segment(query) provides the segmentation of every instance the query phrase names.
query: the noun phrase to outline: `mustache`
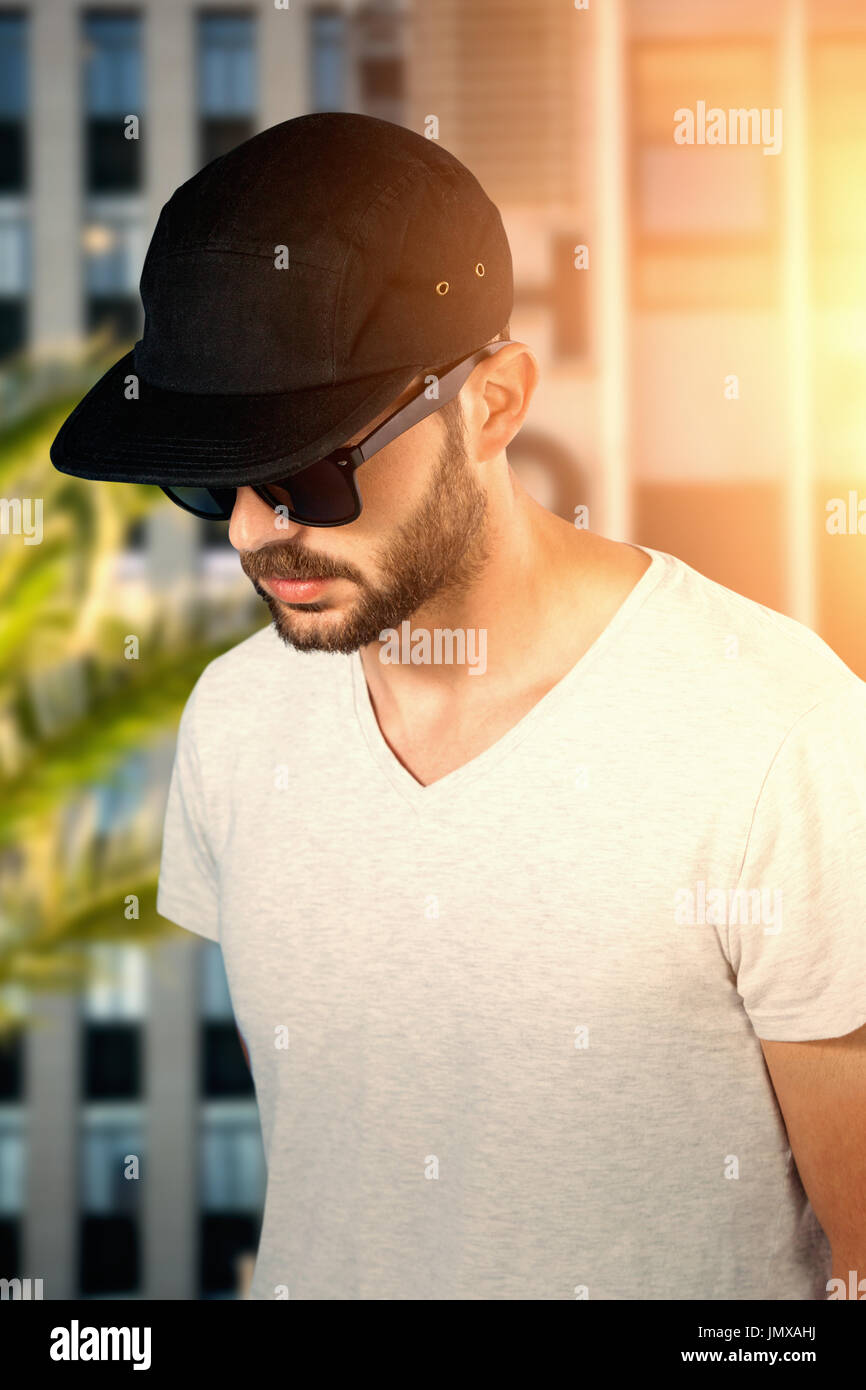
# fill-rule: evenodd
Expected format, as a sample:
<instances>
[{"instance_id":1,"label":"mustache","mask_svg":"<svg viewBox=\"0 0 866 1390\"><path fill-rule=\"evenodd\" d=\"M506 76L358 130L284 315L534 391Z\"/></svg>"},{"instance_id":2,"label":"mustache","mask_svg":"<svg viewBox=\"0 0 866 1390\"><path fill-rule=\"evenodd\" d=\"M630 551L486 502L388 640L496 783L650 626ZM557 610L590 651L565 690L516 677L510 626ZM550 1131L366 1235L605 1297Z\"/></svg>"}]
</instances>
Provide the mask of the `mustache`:
<instances>
[{"instance_id":1,"label":"mustache","mask_svg":"<svg viewBox=\"0 0 866 1390\"><path fill-rule=\"evenodd\" d=\"M354 574L347 574L345 568L338 568L324 556L311 554L288 545L278 545L253 551L240 552L240 565L247 577L255 583L264 579L290 579L303 580L317 578L355 578Z\"/></svg>"}]
</instances>

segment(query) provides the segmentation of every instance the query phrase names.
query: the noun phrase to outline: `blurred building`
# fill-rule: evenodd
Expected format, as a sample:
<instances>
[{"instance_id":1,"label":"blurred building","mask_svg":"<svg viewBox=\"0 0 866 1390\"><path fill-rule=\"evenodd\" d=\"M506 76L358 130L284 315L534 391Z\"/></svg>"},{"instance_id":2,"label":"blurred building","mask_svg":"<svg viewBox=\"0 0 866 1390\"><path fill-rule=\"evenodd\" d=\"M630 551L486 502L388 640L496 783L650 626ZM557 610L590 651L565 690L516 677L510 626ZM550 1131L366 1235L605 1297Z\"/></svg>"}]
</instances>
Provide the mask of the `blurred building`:
<instances>
[{"instance_id":1,"label":"blurred building","mask_svg":"<svg viewBox=\"0 0 866 1390\"><path fill-rule=\"evenodd\" d=\"M532 345L543 375L526 424L508 451L513 466L544 505L601 533L671 551L713 578L814 627L861 676L866 676L866 629L861 616L866 560L862 536L827 534L826 499L866 493L866 275L864 269L866 130L866 9L856 0L704 0L574 0L419 0L396 3L198 5L172 0L89 7L67 0L0 7L0 354L38 359L76 350L85 334L106 327L125 345L142 333L137 286L145 249L163 202L201 165L264 127L310 110L362 110L434 135L473 170L501 210L514 254L516 290L511 336ZM214 948L184 938L144 958L126 949L108 953L114 983L84 998L33 1003L44 1022L0 1062L0 1271L46 1278L46 1296L231 1297L256 1235L263 1188L256 1114ZM175 586L192 576L217 589L247 585L220 529L167 507L155 523L130 535L117 582ZM781 146L675 142L674 112L698 107L781 112ZM127 1154L146 1154L148 1182L140 1185L117 1176Z\"/></svg>"}]
</instances>

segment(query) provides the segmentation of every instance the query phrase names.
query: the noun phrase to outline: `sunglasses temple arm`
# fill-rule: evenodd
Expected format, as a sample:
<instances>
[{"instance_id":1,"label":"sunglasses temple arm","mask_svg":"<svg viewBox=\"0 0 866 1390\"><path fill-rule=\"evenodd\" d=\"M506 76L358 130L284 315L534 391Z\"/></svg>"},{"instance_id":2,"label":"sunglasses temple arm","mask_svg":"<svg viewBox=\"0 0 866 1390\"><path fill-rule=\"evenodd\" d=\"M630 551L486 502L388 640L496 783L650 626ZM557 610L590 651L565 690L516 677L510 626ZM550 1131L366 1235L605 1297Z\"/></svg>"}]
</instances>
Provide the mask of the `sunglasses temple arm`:
<instances>
[{"instance_id":1,"label":"sunglasses temple arm","mask_svg":"<svg viewBox=\"0 0 866 1390\"><path fill-rule=\"evenodd\" d=\"M440 379L439 386L444 389L436 400L431 402L423 391L409 403L395 411L366 439L356 448L364 461L377 452L393 439L433 412L456 395L479 362L509 344L510 340L489 345L462 362Z\"/></svg>"}]
</instances>

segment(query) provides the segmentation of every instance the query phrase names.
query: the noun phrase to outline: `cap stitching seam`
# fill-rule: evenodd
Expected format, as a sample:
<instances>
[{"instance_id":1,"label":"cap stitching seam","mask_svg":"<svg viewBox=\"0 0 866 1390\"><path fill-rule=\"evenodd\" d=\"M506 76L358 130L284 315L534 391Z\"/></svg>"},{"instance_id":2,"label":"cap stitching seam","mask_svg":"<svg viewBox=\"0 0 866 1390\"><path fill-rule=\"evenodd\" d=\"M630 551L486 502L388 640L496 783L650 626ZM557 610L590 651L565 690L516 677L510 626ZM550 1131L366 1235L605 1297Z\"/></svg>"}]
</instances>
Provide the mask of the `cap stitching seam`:
<instances>
[{"instance_id":1,"label":"cap stitching seam","mask_svg":"<svg viewBox=\"0 0 866 1390\"><path fill-rule=\"evenodd\" d=\"M379 189L369 202L358 214L348 233L348 244L340 271L340 280L335 294L334 309L335 323L332 338L334 356L332 364L333 377L336 381L336 354L337 350L336 317L342 301L344 284L349 257L356 249L353 239L360 224L382 199L393 192L403 183L409 185L413 179L422 176L430 176L438 172L445 172L456 175L459 171L446 166L439 170L434 169L417 159L413 158L409 167L383 188ZM339 343L342 355L345 359L347 347L345 338ZM347 318L344 314L344 325Z\"/></svg>"},{"instance_id":2,"label":"cap stitching seam","mask_svg":"<svg viewBox=\"0 0 866 1390\"><path fill-rule=\"evenodd\" d=\"M254 244L250 243L246 249L226 244L194 243L181 248L161 252L154 258L154 262L201 251L214 251L220 254L232 254L247 256L251 258L272 259L274 250L270 247L263 249L250 249ZM301 264L327 273L336 275L340 273L340 267L327 266L296 256L292 257L290 251L290 264Z\"/></svg>"}]
</instances>

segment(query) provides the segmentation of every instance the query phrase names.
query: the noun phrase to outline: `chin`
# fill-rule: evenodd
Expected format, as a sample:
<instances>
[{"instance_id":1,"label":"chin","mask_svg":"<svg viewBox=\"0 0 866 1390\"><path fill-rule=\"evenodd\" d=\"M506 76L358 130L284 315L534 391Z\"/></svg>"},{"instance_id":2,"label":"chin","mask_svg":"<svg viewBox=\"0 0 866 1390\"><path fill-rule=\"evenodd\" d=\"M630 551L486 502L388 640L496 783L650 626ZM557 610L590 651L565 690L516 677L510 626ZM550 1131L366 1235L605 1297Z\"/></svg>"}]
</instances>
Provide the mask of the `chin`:
<instances>
[{"instance_id":1,"label":"chin","mask_svg":"<svg viewBox=\"0 0 866 1390\"><path fill-rule=\"evenodd\" d=\"M359 643L353 641L351 634L352 624L338 610L314 605L304 608L285 605L278 609L272 608L273 627L284 644L300 651L350 652L356 650ZM332 616L330 620L325 616L329 612ZM309 614L309 619L305 621L304 614Z\"/></svg>"}]
</instances>

